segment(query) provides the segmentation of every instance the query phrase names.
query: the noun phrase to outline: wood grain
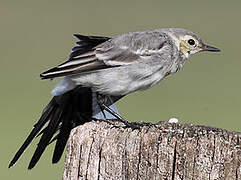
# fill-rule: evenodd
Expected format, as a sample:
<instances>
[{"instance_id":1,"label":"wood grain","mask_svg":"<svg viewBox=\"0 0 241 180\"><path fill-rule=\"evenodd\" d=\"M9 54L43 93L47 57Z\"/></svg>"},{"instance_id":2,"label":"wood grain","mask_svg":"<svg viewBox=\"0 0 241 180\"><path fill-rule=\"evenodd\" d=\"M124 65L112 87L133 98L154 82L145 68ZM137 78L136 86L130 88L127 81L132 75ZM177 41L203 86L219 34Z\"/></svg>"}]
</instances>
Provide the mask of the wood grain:
<instances>
[{"instance_id":1,"label":"wood grain","mask_svg":"<svg viewBox=\"0 0 241 180\"><path fill-rule=\"evenodd\" d=\"M141 125L139 129L123 128L123 124L116 122L114 127L111 123L101 122L89 122L72 130L68 143L63 180L100 180L104 179L143 180L175 180L183 179L192 180L241 180L241 144L240 142L241 134L220 129L202 126L161 122L157 124L149 124Z\"/></svg>"}]
</instances>

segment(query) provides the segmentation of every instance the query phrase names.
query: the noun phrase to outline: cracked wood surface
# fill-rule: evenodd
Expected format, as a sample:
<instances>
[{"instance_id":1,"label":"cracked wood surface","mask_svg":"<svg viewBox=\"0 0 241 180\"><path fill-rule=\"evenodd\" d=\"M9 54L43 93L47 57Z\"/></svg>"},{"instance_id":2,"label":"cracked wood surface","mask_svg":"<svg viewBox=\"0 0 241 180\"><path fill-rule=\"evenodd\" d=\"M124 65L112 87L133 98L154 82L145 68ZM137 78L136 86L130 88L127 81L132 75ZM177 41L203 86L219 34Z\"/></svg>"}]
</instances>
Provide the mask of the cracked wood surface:
<instances>
[{"instance_id":1,"label":"cracked wood surface","mask_svg":"<svg viewBox=\"0 0 241 180\"><path fill-rule=\"evenodd\" d=\"M63 180L84 180L121 179L160 180L192 180L225 180L241 180L241 134L236 132L231 132L224 130L202 126L198 126L183 124L178 124L163 122L156 124L146 124L140 127L140 129L122 128L122 123L115 123L117 127L105 122L89 122L72 130L68 143Z\"/></svg>"}]
</instances>

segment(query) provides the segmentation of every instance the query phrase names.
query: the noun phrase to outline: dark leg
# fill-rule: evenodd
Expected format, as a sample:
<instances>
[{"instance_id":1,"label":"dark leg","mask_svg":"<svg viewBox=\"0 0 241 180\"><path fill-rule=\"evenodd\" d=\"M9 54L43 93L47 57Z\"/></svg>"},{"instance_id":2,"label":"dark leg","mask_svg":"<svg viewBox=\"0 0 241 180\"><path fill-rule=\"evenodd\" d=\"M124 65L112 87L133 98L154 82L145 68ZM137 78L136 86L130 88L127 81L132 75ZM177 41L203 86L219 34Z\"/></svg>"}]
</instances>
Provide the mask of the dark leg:
<instances>
[{"instance_id":1,"label":"dark leg","mask_svg":"<svg viewBox=\"0 0 241 180\"><path fill-rule=\"evenodd\" d=\"M97 101L101 109L103 109L110 113L112 115L117 118L117 120L125 124L127 128L130 127L134 129L140 128L139 127L139 125L135 123L131 123L127 121L118 114L112 110L109 106L106 105L108 100L111 100L107 98L109 97L108 96L104 96L100 94L97 93ZM113 118L112 121L115 121Z\"/></svg>"},{"instance_id":2,"label":"dark leg","mask_svg":"<svg viewBox=\"0 0 241 180\"><path fill-rule=\"evenodd\" d=\"M103 106L101 105L98 99L98 94L97 97L97 102L102 114L103 114L104 118L105 121L106 119L106 114L105 114Z\"/></svg>"},{"instance_id":3,"label":"dark leg","mask_svg":"<svg viewBox=\"0 0 241 180\"><path fill-rule=\"evenodd\" d=\"M124 123L130 123L127 121L118 114L115 112L109 107L104 104L101 105L103 108L104 109L119 120L120 121Z\"/></svg>"}]
</instances>

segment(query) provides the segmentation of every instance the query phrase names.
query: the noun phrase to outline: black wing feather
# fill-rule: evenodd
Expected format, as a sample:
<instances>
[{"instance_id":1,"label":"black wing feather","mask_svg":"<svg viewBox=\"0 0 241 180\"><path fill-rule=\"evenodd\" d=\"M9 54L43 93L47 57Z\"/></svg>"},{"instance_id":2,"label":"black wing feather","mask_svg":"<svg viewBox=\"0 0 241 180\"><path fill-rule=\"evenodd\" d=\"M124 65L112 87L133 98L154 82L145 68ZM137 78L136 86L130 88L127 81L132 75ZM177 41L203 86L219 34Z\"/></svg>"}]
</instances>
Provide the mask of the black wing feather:
<instances>
[{"instance_id":1,"label":"black wing feather","mask_svg":"<svg viewBox=\"0 0 241 180\"><path fill-rule=\"evenodd\" d=\"M52 115L51 119L47 127L46 131L44 131L42 136L41 137L41 138L29 164L28 169L32 169L36 164L49 143L49 142L54 134L55 134L56 130L57 126L58 127L62 111L59 107Z\"/></svg>"},{"instance_id":2,"label":"black wing feather","mask_svg":"<svg viewBox=\"0 0 241 180\"><path fill-rule=\"evenodd\" d=\"M98 45L110 39L110 37L93 36L86 36L78 34L77 34L72 35L78 39L77 43L76 41L76 45L72 50L71 55L70 53L69 60L75 59L73 58L77 56L78 56L84 53L89 51Z\"/></svg>"},{"instance_id":3,"label":"black wing feather","mask_svg":"<svg viewBox=\"0 0 241 180\"><path fill-rule=\"evenodd\" d=\"M50 69L40 74L41 79L50 79L52 78L64 76L78 74L80 73L89 71L102 69L108 67L101 61L96 61L97 59L94 53L93 48L102 43L110 39L110 38L106 37L92 36L85 36L77 34L73 34L79 41L77 42L75 47L73 48L68 61L65 62L56 67Z\"/></svg>"},{"instance_id":4,"label":"black wing feather","mask_svg":"<svg viewBox=\"0 0 241 180\"><path fill-rule=\"evenodd\" d=\"M27 138L23 144L17 152L12 160L9 165L9 168L14 165L26 149L32 141L41 130L47 122L49 119L51 114L53 113L54 109L54 105L55 103L53 98L48 105L44 110L42 115L38 122L35 124L33 130L32 130Z\"/></svg>"},{"instance_id":5,"label":"black wing feather","mask_svg":"<svg viewBox=\"0 0 241 180\"><path fill-rule=\"evenodd\" d=\"M56 143L52 159L52 163L57 163L60 159L61 157L67 142L70 132L73 127L73 123L70 121L72 121L74 117L71 114L72 110L71 107L68 107L68 111L66 112L65 116L62 121L62 128L61 128L59 133L56 138Z\"/></svg>"},{"instance_id":6,"label":"black wing feather","mask_svg":"<svg viewBox=\"0 0 241 180\"><path fill-rule=\"evenodd\" d=\"M69 136L71 129L86 122L91 121L92 115L92 92L90 88L76 87L76 88L64 94L59 96L55 96L44 110L42 115L40 119L34 126L34 128L23 144L17 152L12 161L10 162L9 167L15 164L20 157L24 151L32 141L37 135L42 135L35 151L29 164L28 169L32 169L36 164L40 158L47 146L55 139L57 140L53 156L53 163L58 162L63 152ZM53 138L54 134L59 131L59 133ZM47 122L48 122L47 127L43 128Z\"/></svg>"},{"instance_id":7,"label":"black wing feather","mask_svg":"<svg viewBox=\"0 0 241 180\"><path fill-rule=\"evenodd\" d=\"M69 102L71 105L66 113L66 116L63 118L62 123L62 128L61 128L59 133L56 138L57 139L54 152L53 155L52 161L53 163L57 163L60 159L61 157L67 142L70 132L73 127L78 126L85 123L87 121L91 121L92 113L92 92L90 88L82 88L74 91L74 96L69 97Z\"/></svg>"},{"instance_id":8,"label":"black wing feather","mask_svg":"<svg viewBox=\"0 0 241 180\"><path fill-rule=\"evenodd\" d=\"M80 74L82 73L95 71L103 69L110 68L110 66L107 66L104 62L100 61L93 61L95 62L90 62L85 64L77 65L70 66L66 68L65 67L63 73L61 68L55 67L45 72L40 75L41 79L48 79L65 76L70 75ZM54 72L54 74L51 73Z\"/></svg>"},{"instance_id":9,"label":"black wing feather","mask_svg":"<svg viewBox=\"0 0 241 180\"><path fill-rule=\"evenodd\" d=\"M52 142L56 139L56 144L52 161L54 163L58 162L64 150L70 132L72 128L91 120L92 114L92 93L90 88L76 87L75 89L64 94L60 96L55 96L44 110L42 115L38 122L35 124L33 129L10 163L9 167L13 166L17 161L32 141L36 136L42 135L38 145L28 167L29 169L33 168L40 158L48 144ZM110 39L109 37L89 36L85 36L77 34L73 34L78 40L69 57L69 61L82 60L77 57L84 53L88 52L98 45ZM94 62L90 61L87 68L83 69L86 71L90 71L103 68L108 68L104 63L96 61ZM74 72L69 71L48 76L49 75L45 76L43 72L40 76L44 79L48 78L52 78L70 74ZM45 72L54 72L60 69L56 67ZM53 135L59 130L59 134L52 139ZM82 69L77 70L75 73L80 73ZM76 68L73 66L71 66L67 68ZM49 121L47 127L44 125ZM81 64L85 66L84 62Z\"/></svg>"}]
</instances>

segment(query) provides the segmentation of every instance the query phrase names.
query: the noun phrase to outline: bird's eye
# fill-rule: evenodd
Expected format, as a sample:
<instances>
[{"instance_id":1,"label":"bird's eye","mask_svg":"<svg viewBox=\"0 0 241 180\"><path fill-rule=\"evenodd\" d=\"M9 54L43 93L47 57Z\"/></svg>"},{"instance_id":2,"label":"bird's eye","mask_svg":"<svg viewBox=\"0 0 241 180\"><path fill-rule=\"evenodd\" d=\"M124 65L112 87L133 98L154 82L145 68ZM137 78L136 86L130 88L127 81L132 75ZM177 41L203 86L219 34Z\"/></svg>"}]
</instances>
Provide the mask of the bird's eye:
<instances>
[{"instance_id":1,"label":"bird's eye","mask_svg":"<svg viewBox=\"0 0 241 180\"><path fill-rule=\"evenodd\" d=\"M195 40L191 39L189 39L188 42L189 45L194 46L195 44Z\"/></svg>"}]
</instances>

